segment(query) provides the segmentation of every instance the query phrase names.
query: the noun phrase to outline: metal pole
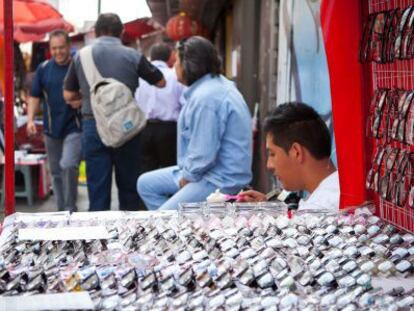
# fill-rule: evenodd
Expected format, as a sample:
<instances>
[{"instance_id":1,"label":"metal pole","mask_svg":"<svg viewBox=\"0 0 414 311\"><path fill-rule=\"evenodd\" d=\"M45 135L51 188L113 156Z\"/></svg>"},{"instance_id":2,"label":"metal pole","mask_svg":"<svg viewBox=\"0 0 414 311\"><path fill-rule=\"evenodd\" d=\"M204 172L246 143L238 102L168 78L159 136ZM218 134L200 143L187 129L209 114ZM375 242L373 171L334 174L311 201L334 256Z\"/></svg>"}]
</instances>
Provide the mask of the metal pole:
<instances>
[{"instance_id":1,"label":"metal pole","mask_svg":"<svg viewBox=\"0 0 414 311\"><path fill-rule=\"evenodd\" d=\"M98 0L98 18L101 13L101 0Z\"/></svg>"},{"instance_id":2,"label":"metal pole","mask_svg":"<svg viewBox=\"0 0 414 311\"><path fill-rule=\"evenodd\" d=\"M13 0L3 0L4 24L4 37L5 59L5 68L4 113L5 135L5 164L4 177L6 182L4 191L5 195L5 216L15 213L15 198L14 194L15 190L14 171L14 96L14 71L13 64L14 60L13 51Z\"/></svg>"}]
</instances>

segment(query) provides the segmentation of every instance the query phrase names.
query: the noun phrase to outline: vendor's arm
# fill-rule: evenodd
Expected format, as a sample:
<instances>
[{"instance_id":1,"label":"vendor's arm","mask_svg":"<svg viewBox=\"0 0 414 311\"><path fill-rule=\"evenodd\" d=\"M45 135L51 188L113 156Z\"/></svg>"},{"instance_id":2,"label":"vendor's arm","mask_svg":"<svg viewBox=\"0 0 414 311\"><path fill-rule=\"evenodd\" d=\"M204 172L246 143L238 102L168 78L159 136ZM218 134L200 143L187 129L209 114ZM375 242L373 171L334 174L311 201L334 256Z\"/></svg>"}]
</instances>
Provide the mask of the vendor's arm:
<instances>
[{"instance_id":1,"label":"vendor's arm","mask_svg":"<svg viewBox=\"0 0 414 311\"><path fill-rule=\"evenodd\" d=\"M145 57L141 57L141 59L138 66L138 75L145 80L150 84L155 86L161 88L165 87L166 83L166 82L162 73L159 69L149 62Z\"/></svg>"},{"instance_id":2,"label":"vendor's arm","mask_svg":"<svg viewBox=\"0 0 414 311\"><path fill-rule=\"evenodd\" d=\"M237 201L244 202L262 202L267 201L266 196L266 195L260 192L253 190L249 190L241 192L240 191L239 195L241 199Z\"/></svg>"},{"instance_id":3,"label":"vendor's arm","mask_svg":"<svg viewBox=\"0 0 414 311\"><path fill-rule=\"evenodd\" d=\"M64 81L63 94L66 103L75 109L78 109L81 105L82 94L80 92L80 88L78 78L76 72L75 65L75 61L73 61L70 65Z\"/></svg>"},{"instance_id":4,"label":"vendor's arm","mask_svg":"<svg viewBox=\"0 0 414 311\"><path fill-rule=\"evenodd\" d=\"M215 163L225 125L225 121L220 119L216 112L210 107L200 104L193 112L191 123L190 136L186 156L182 165L182 171L183 179L189 182L196 182L200 180L204 174L215 165Z\"/></svg>"}]
</instances>

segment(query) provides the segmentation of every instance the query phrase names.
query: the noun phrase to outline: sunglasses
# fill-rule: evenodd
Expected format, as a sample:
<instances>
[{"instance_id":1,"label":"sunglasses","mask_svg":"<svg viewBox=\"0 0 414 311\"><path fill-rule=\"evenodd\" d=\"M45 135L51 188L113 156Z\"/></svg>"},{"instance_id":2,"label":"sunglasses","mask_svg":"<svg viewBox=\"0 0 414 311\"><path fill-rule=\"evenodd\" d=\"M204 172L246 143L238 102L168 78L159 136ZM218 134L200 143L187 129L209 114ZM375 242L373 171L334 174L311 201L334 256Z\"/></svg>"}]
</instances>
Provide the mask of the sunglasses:
<instances>
[{"instance_id":1,"label":"sunglasses","mask_svg":"<svg viewBox=\"0 0 414 311\"><path fill-rule=\"evenodd\" d=\"M383 199L388 200L390 199L390 191L391 189L390 184L391 186L390 181L392 174L393 169L399 152L399 149L391 149L387 155L385 162L385 171L384 175L380 178L379 185L380 194Z\"/></svg>"},{"instance_id":2,"label":"sunglasses","mask_svg":"<svg viewBox=\"0 0 414 311\"><path fill-rule=\"evenodd\" d=\"M381 138L383 135L383 133L380 133L381 125L383 117L384 106L385 106L387 99L388 90L387 90L382 89L377 91L375 96L374 97L373 101L373 105L375 108L374 112L374 116L371 128L371 132L374 138Z\"/></svg>"},{"instance_id":3,"label":"sunglasses","mask_svg":"<svg viewBox=\"0 0 414 311\"><path fill-rule=\"evenodd\" d=\"M367 175L366 184L366 188L373 191L378 192L378 185L379 173L384 156L386 153L387 148L383 147L379 147L376 152L372 161L373 165L371 169L369 171Z\"/></svg>"}]
</instances>

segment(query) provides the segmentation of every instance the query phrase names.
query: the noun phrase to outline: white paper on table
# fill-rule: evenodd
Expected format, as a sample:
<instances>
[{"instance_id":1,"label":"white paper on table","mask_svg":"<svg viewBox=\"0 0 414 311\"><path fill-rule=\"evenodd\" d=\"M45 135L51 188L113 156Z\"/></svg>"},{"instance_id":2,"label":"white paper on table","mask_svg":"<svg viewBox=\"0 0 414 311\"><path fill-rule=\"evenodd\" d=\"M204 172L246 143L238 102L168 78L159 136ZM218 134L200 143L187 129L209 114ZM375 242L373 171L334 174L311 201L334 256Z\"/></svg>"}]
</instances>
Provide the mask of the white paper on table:
<instances>
[{"instance_id":1,"label":"white paper on table","mask_svg":"<svg viewBox=\"0 0 414 311\"><path fill-rule=\"evenodd\" d=\"M114 220L121 219L123 215L124 212L120 211L99 211L95 212L76 212L71 214L70 217L70 221L77 221L79 220L84 221L96 219L103 220L101 221Z\"/></svg>"},{"instance_id":2,"label":"white paper on table","mask_svg":"<svg viewBox=\"0 0 414 311\"><path fill-rule=\"evenodd\" d=\"M31 213L25 213L17 212L13 214L8 216L4 219L3 226L3 227L12 225L16 222L30 223L31 222L42 220L52 220L57 222L58 221L67 220L70 215L70 211L62 211L60 212L53 212Z\"/></svg>"},{"instance_id":3,"label":"white paper on table","mask_svg":"<svg viewBox=\"0 0 414 311\"><path fill-rule=\"evenodd\" d=\"M372 283L373 287L380 287L384 289L384 291L389 291L397 287L402 287L407 291L414 290L414 277L410 277L406 278L394 276L386 277L375 276L377 277L372 277Z\"/></svg>"},{"instance_id":4,"label":"white paper on table","mask_svg":"<svg viewBox=\"0 0 414 311\"><path fill-rule=\"evenodd\" d=\"M46 158L46 155L44 154L27 154L21 157L20 158L18 162L23 163L27 163L38 162Z\"/></svg>"},{"instance_id":5,"label":"white paper on table","mask_svg":"<svg viewBox=\"0 0 414 311\"><path fill-rule=\"evenodd\" d=\"M110 236L107 230L104 226L85 226L83 227L72 227L50 228L29 228L19 229L18 236L18 240L81 240L104 239L109 239Z\"/></svg>"},{"instance_id":6,"label":"white paper on table","mask_svg":"<svg viewBox=\"0 0 414 311\"><path fill-rule=\"evenodd\" d=\"M89 310L94 309L94 305L90 297L88 292L75 292L71 293L49 294L44 294L29 296L18 296L0 297L0 310L15 311L28 310L26 311L45 310Z\"/></svg>"},{"instance_id":7,"label":"white paper on table","mask_svg":"<svg viewBox=\"0 0 414 311\"><path fill-rule=\"evenodd\" d=\"M126 218L143 219L147 219L150 217L169 217L173 216L177 214L177 210L167 210L163 211L149 211L125 212Z\"/></svg>"}]
</instances>

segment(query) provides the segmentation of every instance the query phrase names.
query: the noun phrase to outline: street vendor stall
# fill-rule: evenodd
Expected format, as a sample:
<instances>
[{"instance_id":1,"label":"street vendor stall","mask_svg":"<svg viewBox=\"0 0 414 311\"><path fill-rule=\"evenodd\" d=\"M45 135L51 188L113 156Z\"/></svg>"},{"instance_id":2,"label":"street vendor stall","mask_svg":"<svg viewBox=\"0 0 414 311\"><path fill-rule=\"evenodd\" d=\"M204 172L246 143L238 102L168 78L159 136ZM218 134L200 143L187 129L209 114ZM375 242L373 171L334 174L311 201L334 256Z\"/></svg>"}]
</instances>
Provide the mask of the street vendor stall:
<instances>
[{"instance_id":1,"label":"street vendor stall","mask_svg":"<svg viewBox=\"0 0 414 311\"><path fill-rule=\"evenodd\" d=\"M413 69L391 64L357 62L357 55L363 35L361 18L366 18L379 28L396 23L385 24L386 16L378 17L382 9L396 12L394 7L382 6L399 4L403 13L409 6L410 19L414 26L414 9L408 1L369 1L366 7L356 0L346 1L328 1L323 16L327 52L329 57L342 196L342 210L338 212L322 212L313 210L289 212L283 203L197 203L181 204L178 211L146 212L123 212L16 214L6 217L0 237L0 305L7 310L50 310L73 309L120 310L360 310L379 309L393 310L414 308L414 243L412 203L408 200L412 184L411 145L399 140L398 129L406 126L406 104L408 96L414 97L412 80L403 80L405 84L398 84L397 101L387 101L396 104L392 118L387 118L380 103L388 94L388 89L401 80L393 80L393 72L400 74ZM357 21L344 31L345 18L335 20L336 14L343 13L353 7L347 16ZM6 214L13 213L12 187L7 189ZM369 179L369 193L365 188L367 166L372 167L373 180ZM373 204L349 208L371 198L375 199ZM384 124L391 124L390 137L384 135ZM10 148L6 162L14 164ZM367 93L364 82L373 87ZM369 137L365 137L366 123L369 129ZM348 46L340 46L345 38ZM6 148L14 140L10 136ZM373 102L372 112L367 107ZM357 149L350 153L350 146ZM404 37L405 25L401 28ZM374 49L378 45L367 45Z\"/></svg>"},{"instance_id":2,"label":"street vendor stall","mask_svg":"<svg viewBox=\"0 0 414 311\"><path fill-rule=\"evenodd\" d=\"M385 1L369 0L363 1L322 1L321 18L329 67L335 135L337 150L339 175L341 187L341 206L359 204L366 200L375 200L378 215L392 224L409 231L414 232L414 212L413 159L414 133L413 129L414 109L412 102L414 91L413 29L414 11L413 2L408 0L395 0Z\"/></svg>"},{"instance_id":3,"label":"street vendor stall","mask_svg":"<svg viewBox=\"0 0 414 311\"><path fill-rule=\"evenodd\" d=\"M314 310L322 308L348 310L380 308L414 308L414 235L402 231L373 215L368 207L359 208L351 213L298 212L289 220L283 203L245 204L214 204L196 203L183 205L179 212L105 212L91 213L15 214L6 218L0 241L0 305L6 306L6 310L23 310L33 301L38 309L62 309L67 299L74 298L75 309L118 310L173 310L196 309L265 310L269 309L294 310Z\"/></svg>"}]
</instances>

